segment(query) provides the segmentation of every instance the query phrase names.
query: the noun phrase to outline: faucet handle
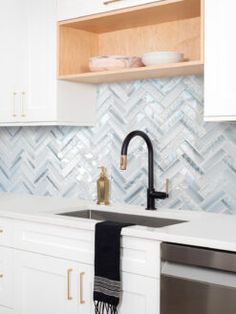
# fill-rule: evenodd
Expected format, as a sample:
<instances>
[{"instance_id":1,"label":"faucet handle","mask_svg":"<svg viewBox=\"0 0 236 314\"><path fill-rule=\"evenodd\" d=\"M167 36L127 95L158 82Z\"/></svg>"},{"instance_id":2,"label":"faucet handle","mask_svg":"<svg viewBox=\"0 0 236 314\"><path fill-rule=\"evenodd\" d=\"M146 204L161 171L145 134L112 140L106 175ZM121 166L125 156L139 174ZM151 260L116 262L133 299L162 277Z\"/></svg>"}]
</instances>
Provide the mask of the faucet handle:
<instances>
[{"instance_id":1,"label":"faucet handle","mask_svg":"<svg viewBox=\"0 0 236 314\"><path fill-rule=\"evenodd\" d=\"M165 183L165 190L166 194L169 194L169 180L170 179L166 178Z\"/></svg>"},{"instance_id":2,"label":"faucet handle","mask_svg":"<svg viewBox=\"0 0 236 314\"><path fill-rule=\"evenodd\" d=\"M127 166L127 155L121 155L120 158L120 169L122 170L126 170Z\"/></svg>"}]
</instances>

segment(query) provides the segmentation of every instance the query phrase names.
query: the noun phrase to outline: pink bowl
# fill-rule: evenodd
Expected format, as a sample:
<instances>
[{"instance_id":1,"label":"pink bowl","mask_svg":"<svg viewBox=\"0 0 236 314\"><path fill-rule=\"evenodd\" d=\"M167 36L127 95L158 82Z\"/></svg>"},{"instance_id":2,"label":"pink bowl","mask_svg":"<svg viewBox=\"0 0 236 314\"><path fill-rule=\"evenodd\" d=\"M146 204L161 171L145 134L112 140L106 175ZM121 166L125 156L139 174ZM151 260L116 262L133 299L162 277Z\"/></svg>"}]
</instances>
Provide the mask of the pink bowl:
<instances>
[{"instance_id":1,"label":"pink bowl","mask_svg":"<svg viewBox=\"0 0 236 314\"><path fill-rule=\"evenodd\" d=\"M141 67L145 65L143 65L141 57L131 56L123 56L116 55L112 56L100 56L94 57L89 59L89 67L90 71L94 72L105 71L122 69L127 68Z\"/></svg>"}]
</instances>

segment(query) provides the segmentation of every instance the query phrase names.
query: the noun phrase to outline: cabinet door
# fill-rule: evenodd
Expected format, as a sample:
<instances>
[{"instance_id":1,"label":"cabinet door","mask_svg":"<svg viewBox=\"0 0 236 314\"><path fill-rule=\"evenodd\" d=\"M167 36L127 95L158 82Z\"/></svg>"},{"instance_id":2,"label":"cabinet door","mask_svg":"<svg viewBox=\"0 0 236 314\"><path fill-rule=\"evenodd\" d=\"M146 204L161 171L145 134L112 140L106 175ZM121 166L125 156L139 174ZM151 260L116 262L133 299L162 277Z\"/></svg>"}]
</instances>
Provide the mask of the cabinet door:
<instances>
[{"instance_id":1,"label":"cabinet door","mask_svg":"<svg viewBox=\"0 0 236 314\"><path fill-rule=\"evenodd\" d=\"M235 37L236 21L235 17L236 7L236 0L205 0L205 115L205 119L214 121L221 120L236 120L236 92L235 88L236 84L236 41Z\"/></svg>"},{"instance_id":2,"label":"cabinet door","mask_svg":"<svg viewBox=\"0 0 236 314\"><path fill-rule=\"evenodd\" d=\"M9 0L7 1L2 1L0 7L0 40L1 44L0 55L0 67L1 71L0 86L0 122L16 122L18 118L19 95L21 87L19 83L24 81L21 71L22 67L25 62L25 58L23 56L23 52L25 49L25 42L27 22L25 18L26 11L25 4L25 0L20 1L16 0Z\"/></svg>"},{"instance_id":3,"label":"cabinet door","mask_svg":"<svg viewBox=\"0 0 236 314\"><path fill-rule=\"evenodd\" d=\"M15 260L16 266L16 285L17 289L16 294L16 314L50 314L54 313L59 314L74 314L78 313L78 296L76 278L75 274L77 266L76 264L63 260L31 253L16 252Z\"/></svg>"},{"instance_id":4,"label":"cabinet door","mask_svg":"<svg viewBox=\"0 0 236 314\"><path fill-rule=\"evenodd\" d=\"M119 312L121 314L133 313L138 314L159 314L159 298L160 300L159 291L159 281L156 279L145 277L138 275L126 273L123 273L122 286L123 291L121 301Z\"/></svg>"},{"instance_id":5,"label":"cabinet door","mask_svg":"<svg viewBox=\"0 0 236 314\"><path fill-rule=\"evenodd\" d=\"M162 1L166 1L164 0L114 0L92 0L88 1L80 0L58 0L58 12L57 16L59 21L71 19L83 16L90 15L103 12L106 12L118 9L130 7L144 4L148 3Z\"/></svg>"},{"instance_id":6,"label":"cabinet door","mask_svg":"<svg viewBox=\"0 0 236 314\"><path fill-rule=\"evenodd\" d=\"M21 114L23 122L52 121L56 121L56 41L57 37L56 24L56 0L27 0L28 20L28 69L28 84L29 88L21 95Z\"/></svg>"},{"instance_id":7,"label":"cabinet door","mask_svg":"<svg viewBox=\"0 0 236 314\"><path fill-rule=\"evenodd\" d=\"M13 306L13 271L12 254L12 250L7 248L1 248L0 246L0 313L2 313L1 311L1 307L10 308ZM6 308L6 313L8 313L7 310Z\"/></svg>"},{"instance_id":8,"label":"cabinet door","mask_svg":"<svg viewBox=\"0 0 236 314\"><path fill-rule=\"evenodd\" d=\"M93 285L92 267L90 266L33 253L19 252L15 253L16 292L16 314L50 314L54 313L59 314L84 314L93 313L92 293Z\"/></svg>"}]
</instances>

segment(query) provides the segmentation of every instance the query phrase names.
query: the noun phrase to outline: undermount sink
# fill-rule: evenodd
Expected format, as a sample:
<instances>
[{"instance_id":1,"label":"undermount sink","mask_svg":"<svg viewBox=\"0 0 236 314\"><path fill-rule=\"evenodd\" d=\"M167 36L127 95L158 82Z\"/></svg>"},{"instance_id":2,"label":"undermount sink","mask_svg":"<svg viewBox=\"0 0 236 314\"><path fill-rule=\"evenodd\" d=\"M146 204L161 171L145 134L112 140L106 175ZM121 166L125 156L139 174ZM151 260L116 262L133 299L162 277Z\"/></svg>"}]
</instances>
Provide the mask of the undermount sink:
<instances>
[{"instance_id":1,"label":"undermount sink","mask_svg":"<svg viewBox=\"0 0 236 314\"><path fill-rule=\"evenodd\" d=\"M59 215L73 217L103 221L106 220L124 223L130 223L135 225L139 225L157 228L163 227L176 224L186 222L182 220L179 220L171 219L152 217L148 216L134 215L124 214L122 213L93 210L83 210L64 213L56 214Z\"/></svg>"}]
</instances>

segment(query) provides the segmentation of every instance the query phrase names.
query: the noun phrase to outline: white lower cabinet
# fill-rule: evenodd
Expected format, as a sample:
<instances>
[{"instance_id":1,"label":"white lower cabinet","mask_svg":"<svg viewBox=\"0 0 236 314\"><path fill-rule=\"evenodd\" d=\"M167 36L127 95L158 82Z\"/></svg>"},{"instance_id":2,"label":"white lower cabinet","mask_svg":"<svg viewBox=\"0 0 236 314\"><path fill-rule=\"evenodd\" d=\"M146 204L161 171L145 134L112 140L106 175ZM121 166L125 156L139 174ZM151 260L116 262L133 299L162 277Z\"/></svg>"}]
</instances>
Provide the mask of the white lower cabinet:
<instances>
[{"instance_id":1,"label":"white lower cabinet","mask_svg":"<svg viewBox=\"0 0 236 314\"><path fill-rule=\"evenodd\" d=\"M15 285L16 289L16 293L15 314L50 314L54 313L61 314L85 314L94 313L93 298L93 266L86 265L52 257L44 256L39 254L17 251L14 258L16 267L16 281ZM134 313L139 314L158 314L158 280L151 278L147 278L136 274L123 273L122 278L122 294L119 309L120 314Z\"/></svg>"},{"instance_id":2,"label":"white lower cabinet","mask_svg":"<svg viewBox=\"0 0 236 314\"><path fill-rule=\"evenodd\" d=\"M76 229L19 221L8 221L0 218L0 234L3 238L0 242L0 314L94 314L93 293L94 269L94 232L90 230ZM159 258L160 254L160 245L158 241L128 237L123 237L122 242L121 266L122 292L119 307L119 314L159 314L160 274Z\"/></svg>"},{"instance_id":3,"label":"white lower cabinet","mask_svg":"<svg viewBox=\"0 0 236 314\"><path fill-rule=\"evenodd\" d=\"M8 313L8 312L13 306L13 273L14 269L13 264L13 250L9 248L6 248L0 247L0 314L5 313L3 314Z\"/></svg>"},{"instance_id":4,"label":"white lower cabinet","mask_svg":"<svg viewBox=\"0 0 236 314\"><path fill-rule=\"evenodd\" d=\"M92 268L89 266L61 259L45 256L39 254L23 252L18 251L15 256L16 272L16 302L15 306L16 314L53 314L51 313L61 314L92 313L91 309L92 307L92 293Z\"/></svg>"},{"instance_id":5,"label":"white lower cabinet","mask_svg":"<svg viewBox=\"0 0 236 314\"><path fill-rule=\"evenodd\" d=\"M122 293L120 306L119 311L120 314L134 313L137 314L159 314L159 302L158 298L159 292L159 282L157 279L144 277L139 275L124 273L122 277L122 288L123 292Z\"/></svg>"}]
</instances>

